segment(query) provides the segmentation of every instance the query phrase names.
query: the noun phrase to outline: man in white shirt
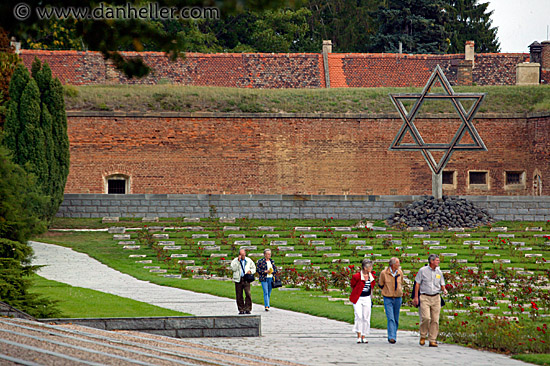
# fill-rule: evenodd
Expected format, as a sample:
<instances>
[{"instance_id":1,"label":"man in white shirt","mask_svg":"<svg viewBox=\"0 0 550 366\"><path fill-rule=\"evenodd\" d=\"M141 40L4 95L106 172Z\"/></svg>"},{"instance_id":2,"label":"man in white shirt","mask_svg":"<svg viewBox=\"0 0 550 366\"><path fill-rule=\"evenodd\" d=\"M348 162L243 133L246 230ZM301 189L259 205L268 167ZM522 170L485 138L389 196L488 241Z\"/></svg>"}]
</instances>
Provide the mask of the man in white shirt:
<instances>
[{"instance_id":1,"label":"man in white shirt","mask_svg":"<svg viewBox=\"0 0 550 366\"><path fill-rule=\"evenodd\" d=\"M233 272L233 281L235 282L236 300L239 314L250 314L252 309L252 301L250 291L251 283L244 280L244 274L255 274L256 270L256 267L254 263L250 258L246 257L246 252L244 249L240 249L238 257L231 262L231 268ZM243 292L244 290L245 298L243 298Z\"/></svg>"},{"instance_id":2,"label":"man in white shirt","mask_svg":"<svg viewBox=\"0 0 550 366\"><path fill-rule=\"evenodd\" d=\"M428 337L430 347L438 347L436 339L439 331L439 321L441 306L441 300L440 293L448 294L445 288L445 281L442 273L439 267L440 261L439 257L432 253L428 258L429 265L420 268L415 278L416 284L414 291L413 305L417 306L420 300L420 316L421 320L420 327L420 345L424 345L427 337Z\"/></svg>"}]
</instances>

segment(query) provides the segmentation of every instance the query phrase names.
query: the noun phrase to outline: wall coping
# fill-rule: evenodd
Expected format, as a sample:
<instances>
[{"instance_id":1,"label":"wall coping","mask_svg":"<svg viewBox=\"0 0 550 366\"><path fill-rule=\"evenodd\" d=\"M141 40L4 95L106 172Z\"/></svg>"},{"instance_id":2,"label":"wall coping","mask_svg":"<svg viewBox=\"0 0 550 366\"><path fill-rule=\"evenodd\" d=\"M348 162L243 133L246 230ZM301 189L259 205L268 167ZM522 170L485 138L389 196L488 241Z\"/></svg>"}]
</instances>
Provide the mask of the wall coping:
<instances>
[{"instance_id":1,"label":"wall coping","mask_svg":"<svg viewBox=\"0 0 550 366\"><path fill-rule=\"evenodd\" d=\"M429 195L323 195L301 195L271 194L233 194L229 195L217 194L99 194L75 193L63 195L65 199L103 199L107 198L121 200L145 200L158 199L163 200L170 199L216 200L239 201L244 200L285 201L368 201L372 202L383 201L393 202L414 201L429 197ZM533 202L546 201L550 202L550 196L452 196L478 202L497 202L501 201L518 202Z\"/></svg>"},{"instance_id":2,"label":"wall coping","mask_svg":"<svg viewBox=\"0 0 550 366\"><path fill-rule=\"evenodd\" d=\"M131 317L109 318L55 318L39 319L40 322L58 324L75 324L103 330L119 330L136 331L155 334L160 334L177 338L218 337L257 337L261 336L261 316L257 315L240 315L238 316L177 316L155 317Z\"/></svg>"},{"instance_id":3,"label":"wall coping","mask_svg":"<svg viewBox=\"0 0 550 366\"><path fill-rule=\"evenodd\" d=\"M195 118L199 117L206 118L286 118L337 119L400 119L399 114L395 113L365 114L367 113L229 113L207 112L178 112L166 111L162 112L120 111L97 111L75 110L67 110L67 117L102 117L133 118L137 117L144 118ZM477 113L475 119L496 119L539 118L550 117L550 111L545 112L527 113ZM458 115L451 113L442 113L440 114L427 114L421 117L424 119L456 119Z\"/></svg>"}]
</instances>

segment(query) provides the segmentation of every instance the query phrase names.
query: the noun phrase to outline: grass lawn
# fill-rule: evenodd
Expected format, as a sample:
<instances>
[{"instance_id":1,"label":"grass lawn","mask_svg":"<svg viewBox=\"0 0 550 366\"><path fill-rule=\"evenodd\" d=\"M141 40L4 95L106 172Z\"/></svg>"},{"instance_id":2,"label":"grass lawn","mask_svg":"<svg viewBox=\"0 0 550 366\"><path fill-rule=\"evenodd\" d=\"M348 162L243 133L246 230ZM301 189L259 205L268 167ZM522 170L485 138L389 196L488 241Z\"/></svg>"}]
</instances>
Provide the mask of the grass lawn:
<instances>
[{"instance_id":1,"label":"grass lawn","mask_svg":"<svg viewBox=\"0 0 550 366\"><path fill-rule=\"evenodd\" d=\"M127 111L134 111L138 110L152 112L159 111L248 113L394 113L395 109L390 100L388 93L420 93L423 88L343 88L321 89L256 89L167 85L108 85L78 86L66 85L65 90L66 110ZM517 113L550 111L550 85L531 86L458 86L453 89L460 93L475 93L486 92L487 96L480 110L481 113L488 111L498 111L502 113ZM431 104L434 113L454 113L451 104L443 101L438 101ZM438 92L435 87L431 92Z\"/></svg>"},{"instance_id":2,"label":"grass lawn","mask_svg":"<svg viewBox=\"0 0 550 366\"><path fill-rule=\"evenodd\" d=\"M535 364L540 365L546 366L550 366L550 354L520 354L518 355L513 355L512 358L515 359Z\"/></svg>"},{"instance_id":3,"label":"grass lawn","mask_svg":"<svg viewBox=\"0 0 550 366\"><path fill-rule=\"evenodd\" d=\"M74 318L120 317L175 316L185 316L190 314L180 312L155 306L145 303L85 288L75 287L62 283L46 279L37 275L33 275L33 285L29 292L36 293L55 301L58 308L62 313L61 317Z\"/></svg>"}]
</instances>

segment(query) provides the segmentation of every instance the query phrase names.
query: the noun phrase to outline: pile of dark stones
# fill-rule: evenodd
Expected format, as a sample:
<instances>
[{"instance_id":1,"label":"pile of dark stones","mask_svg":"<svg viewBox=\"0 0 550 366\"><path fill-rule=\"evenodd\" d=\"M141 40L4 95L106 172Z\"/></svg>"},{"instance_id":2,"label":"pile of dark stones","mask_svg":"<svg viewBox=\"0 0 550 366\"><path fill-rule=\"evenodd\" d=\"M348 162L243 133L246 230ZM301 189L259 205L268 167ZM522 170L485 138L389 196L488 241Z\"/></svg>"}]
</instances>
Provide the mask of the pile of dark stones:
<instances>
[{"instance_id":1,"label":"pile of dark stones","mask_svg":"<svg viewBox=\"0 0 550 366\"><path fill-rule=\"evenodd\" d=\"M473 203L465 199L447 196L443 196L442 199L437 199L432 196L414 202L405 207L400 209L386 220L389 226L404 227L422 227L426 230L435 230L453 227L471 228L488 224L494 221L487 211L474 205Z\"/></svg>"}]
</instances>

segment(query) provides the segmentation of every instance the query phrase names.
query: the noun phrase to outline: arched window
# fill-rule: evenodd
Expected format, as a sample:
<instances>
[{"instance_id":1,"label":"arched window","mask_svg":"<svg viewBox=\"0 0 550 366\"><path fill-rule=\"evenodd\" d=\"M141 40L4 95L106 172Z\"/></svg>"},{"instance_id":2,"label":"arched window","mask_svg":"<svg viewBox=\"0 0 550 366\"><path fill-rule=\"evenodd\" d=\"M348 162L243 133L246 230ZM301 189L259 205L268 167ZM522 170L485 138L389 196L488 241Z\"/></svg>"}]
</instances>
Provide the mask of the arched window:
<instances>
[{"instance_id":1,"label":"arched window","mask_svg":"<svg viewBox=\"0 0 550 366\"><path fill-rule=\"evenodd\" d=\"M105 193L110 194L126 194L130 192L130 180L128 176L120 174L116 174L105 177Z\"/></svg>"},{"instance_id":2,"label":"arched window","mask_svg":"<svg viewBox=\"0 0 550 366\"><path fill-rule=\"evenodd\" d=\"M540 175L539 174L535 174L533 180L533 195L536 196L541 196L542 194L542 180Z\"/></svg>"}]
</instances>

